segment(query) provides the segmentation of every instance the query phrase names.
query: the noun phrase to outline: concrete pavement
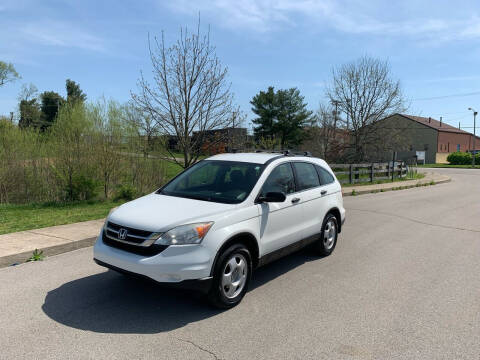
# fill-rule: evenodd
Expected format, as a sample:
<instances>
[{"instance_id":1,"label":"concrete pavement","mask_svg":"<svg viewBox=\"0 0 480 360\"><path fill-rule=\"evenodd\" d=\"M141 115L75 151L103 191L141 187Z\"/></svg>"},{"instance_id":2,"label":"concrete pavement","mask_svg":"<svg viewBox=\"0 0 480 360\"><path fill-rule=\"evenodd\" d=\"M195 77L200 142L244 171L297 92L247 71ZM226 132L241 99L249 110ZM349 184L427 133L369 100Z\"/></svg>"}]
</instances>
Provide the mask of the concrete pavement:
<instances>
[{"instance_id":1,"label":"concrete pavement","mask_svg":"<svg viewBox=\"0 0 480 360\"><path fill-rule=\"evenodd\" d=\"M74 250L92 245L96 237L99 233L104 221L103 219L99 219L77 223L24 231L13 233L0 235L0 267L8 266L12 264L25 262L31 255L35 249L42 249L45 255L50 256Z\"/></svg>"},{"instance_id":2,"label":"concrete pavement","mask_svg":"<svg viewBox=\"0 0 480 360\"><path fill-rule=\"evenodd\" d=\"M92 263L92 249L86 248L51 257L44 261L0 269L0 359L132 359L478 359L480 352L480 260L480 171L455 169L438 170L452 177L452 182L436 186L346 198L347 220L334 254L326 258L316 258L306 250L280 260L256 271L250 290L242 303L229 311L212 310L191 294L169 290L108 271Z\"/></svg>"},{"instance_id":3,"label":"concrete pavement","mask_svg":"<svg viewBox=\"0 0 480 360\"><path fill-rule=\"evenodd\" d=\"M379 184L365 185L355 185L343 187L342 190L343 196L359 195L371 193L382 192L394 190L406 189L416 187L422 185L430 185L433 181L433 184L440 184L451 181L451 179L448 175L424 169L420 169L421 172L425 174L424 178L413 180L409 180L393 182L388 182Z\"/></svg>"}]
</instances>

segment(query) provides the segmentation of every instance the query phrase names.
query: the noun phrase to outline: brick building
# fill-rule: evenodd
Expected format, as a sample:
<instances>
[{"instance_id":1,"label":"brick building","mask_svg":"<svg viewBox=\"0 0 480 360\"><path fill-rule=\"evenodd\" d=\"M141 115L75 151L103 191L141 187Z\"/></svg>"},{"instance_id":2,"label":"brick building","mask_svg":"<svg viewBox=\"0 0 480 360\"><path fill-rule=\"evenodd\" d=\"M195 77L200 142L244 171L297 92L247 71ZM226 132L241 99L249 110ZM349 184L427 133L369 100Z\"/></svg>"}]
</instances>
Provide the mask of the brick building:
<instances>
[{"instance_id":1,"label":"brick building","mask_svg":"<svg viewBox=\"0 0 480 360\"><path fill-rule=\"evenodd\" d=\"M453 152L460 151L464 152L473 150L473 134L452 126L430 117L424 117L401 114L395 114L381 121L384 125L401 130L405 142L405 146L403 150L398 152L398 158L402 160L407 160L417 156L420 163L423 157L426 163L446 163L447 156ZM476 140L476 150L480 150L480 139L477 135Z\"/></svg>"}]
</instances>

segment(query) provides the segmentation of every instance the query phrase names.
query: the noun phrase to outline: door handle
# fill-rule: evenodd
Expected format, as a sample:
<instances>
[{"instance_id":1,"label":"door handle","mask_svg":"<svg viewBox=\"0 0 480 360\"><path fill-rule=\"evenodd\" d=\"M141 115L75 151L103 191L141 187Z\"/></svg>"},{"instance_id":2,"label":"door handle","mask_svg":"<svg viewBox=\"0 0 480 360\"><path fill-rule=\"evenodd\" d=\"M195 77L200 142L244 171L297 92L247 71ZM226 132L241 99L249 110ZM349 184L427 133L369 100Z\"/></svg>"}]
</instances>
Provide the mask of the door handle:
<instances>
[{"instance_id":1,"label":"door handle","mask_svg":"<svg viewBox=\"0 0 480 360\"><path fill-rule=\"evenodd\" d=\"M327 190L322 190L321 192L321 196L323 196L327 194Z\"/></svg>"},{"instance_id":2,"label":"door handle","mask_svg":"<svg viewBox=\"0 0 480 360\"><path fill-rule=\"evenodd\" d=\"M298 203L300 200L300 198L294 198L290 201L293 203Z\"/></svg>"}]
</instances>

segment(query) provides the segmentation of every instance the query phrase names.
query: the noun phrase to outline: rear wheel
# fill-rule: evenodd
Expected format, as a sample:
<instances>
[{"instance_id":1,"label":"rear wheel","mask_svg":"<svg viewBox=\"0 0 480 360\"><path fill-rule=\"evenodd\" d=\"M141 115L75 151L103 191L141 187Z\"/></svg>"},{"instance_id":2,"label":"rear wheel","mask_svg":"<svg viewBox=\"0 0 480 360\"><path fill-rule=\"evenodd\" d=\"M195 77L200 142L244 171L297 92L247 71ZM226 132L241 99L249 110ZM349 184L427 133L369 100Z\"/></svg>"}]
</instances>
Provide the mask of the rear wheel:
<instances>
[{"instance_id":1,"label":"rear wheel","mask_svg":"<svg viewBox=\"0 0 480 360\"><path fill-rule=\"evenodd\" d=\"M319 254L323 256L327 256L331 254L335 248L337 240L338 234L338 223L336 218L333 214L329 213L325 218L322 225L322 229L320 234L320 238L316 244L316 248Z\"/></svg>"},{"instance_id":2,"label":"rear wheel","mask_svg":"<svg viewBox=\"0 0 480 360\"><path fill-rule=\"evenodd\" d=\"M238 304L246 293L251 276L252 265L250 253L246 247L242 244L234 244L225 250L219 257L214 269L213 284L208 296L209 302L214 306L220 308L230 308Z\"/></svg>"}]
</instances>

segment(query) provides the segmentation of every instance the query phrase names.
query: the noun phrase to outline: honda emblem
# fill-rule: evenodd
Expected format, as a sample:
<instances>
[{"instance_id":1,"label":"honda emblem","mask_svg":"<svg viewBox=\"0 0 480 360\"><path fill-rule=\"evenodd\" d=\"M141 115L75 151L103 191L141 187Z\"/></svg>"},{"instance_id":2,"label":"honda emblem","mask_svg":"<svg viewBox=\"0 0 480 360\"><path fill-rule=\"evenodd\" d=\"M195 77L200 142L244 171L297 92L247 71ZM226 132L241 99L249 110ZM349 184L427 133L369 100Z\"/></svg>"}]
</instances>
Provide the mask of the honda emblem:
<instances>
[{"instance_id":1,"label":"honda emblem","mask_svg":"<svg viewBox=\"0 0 480 360\"><path fill-rule=\"evenodd\" d=\"M121 228L118 233L119 239L121 240L125 240L127 236L127 230L123 228Z\"/></svg>"}]
</instances>

